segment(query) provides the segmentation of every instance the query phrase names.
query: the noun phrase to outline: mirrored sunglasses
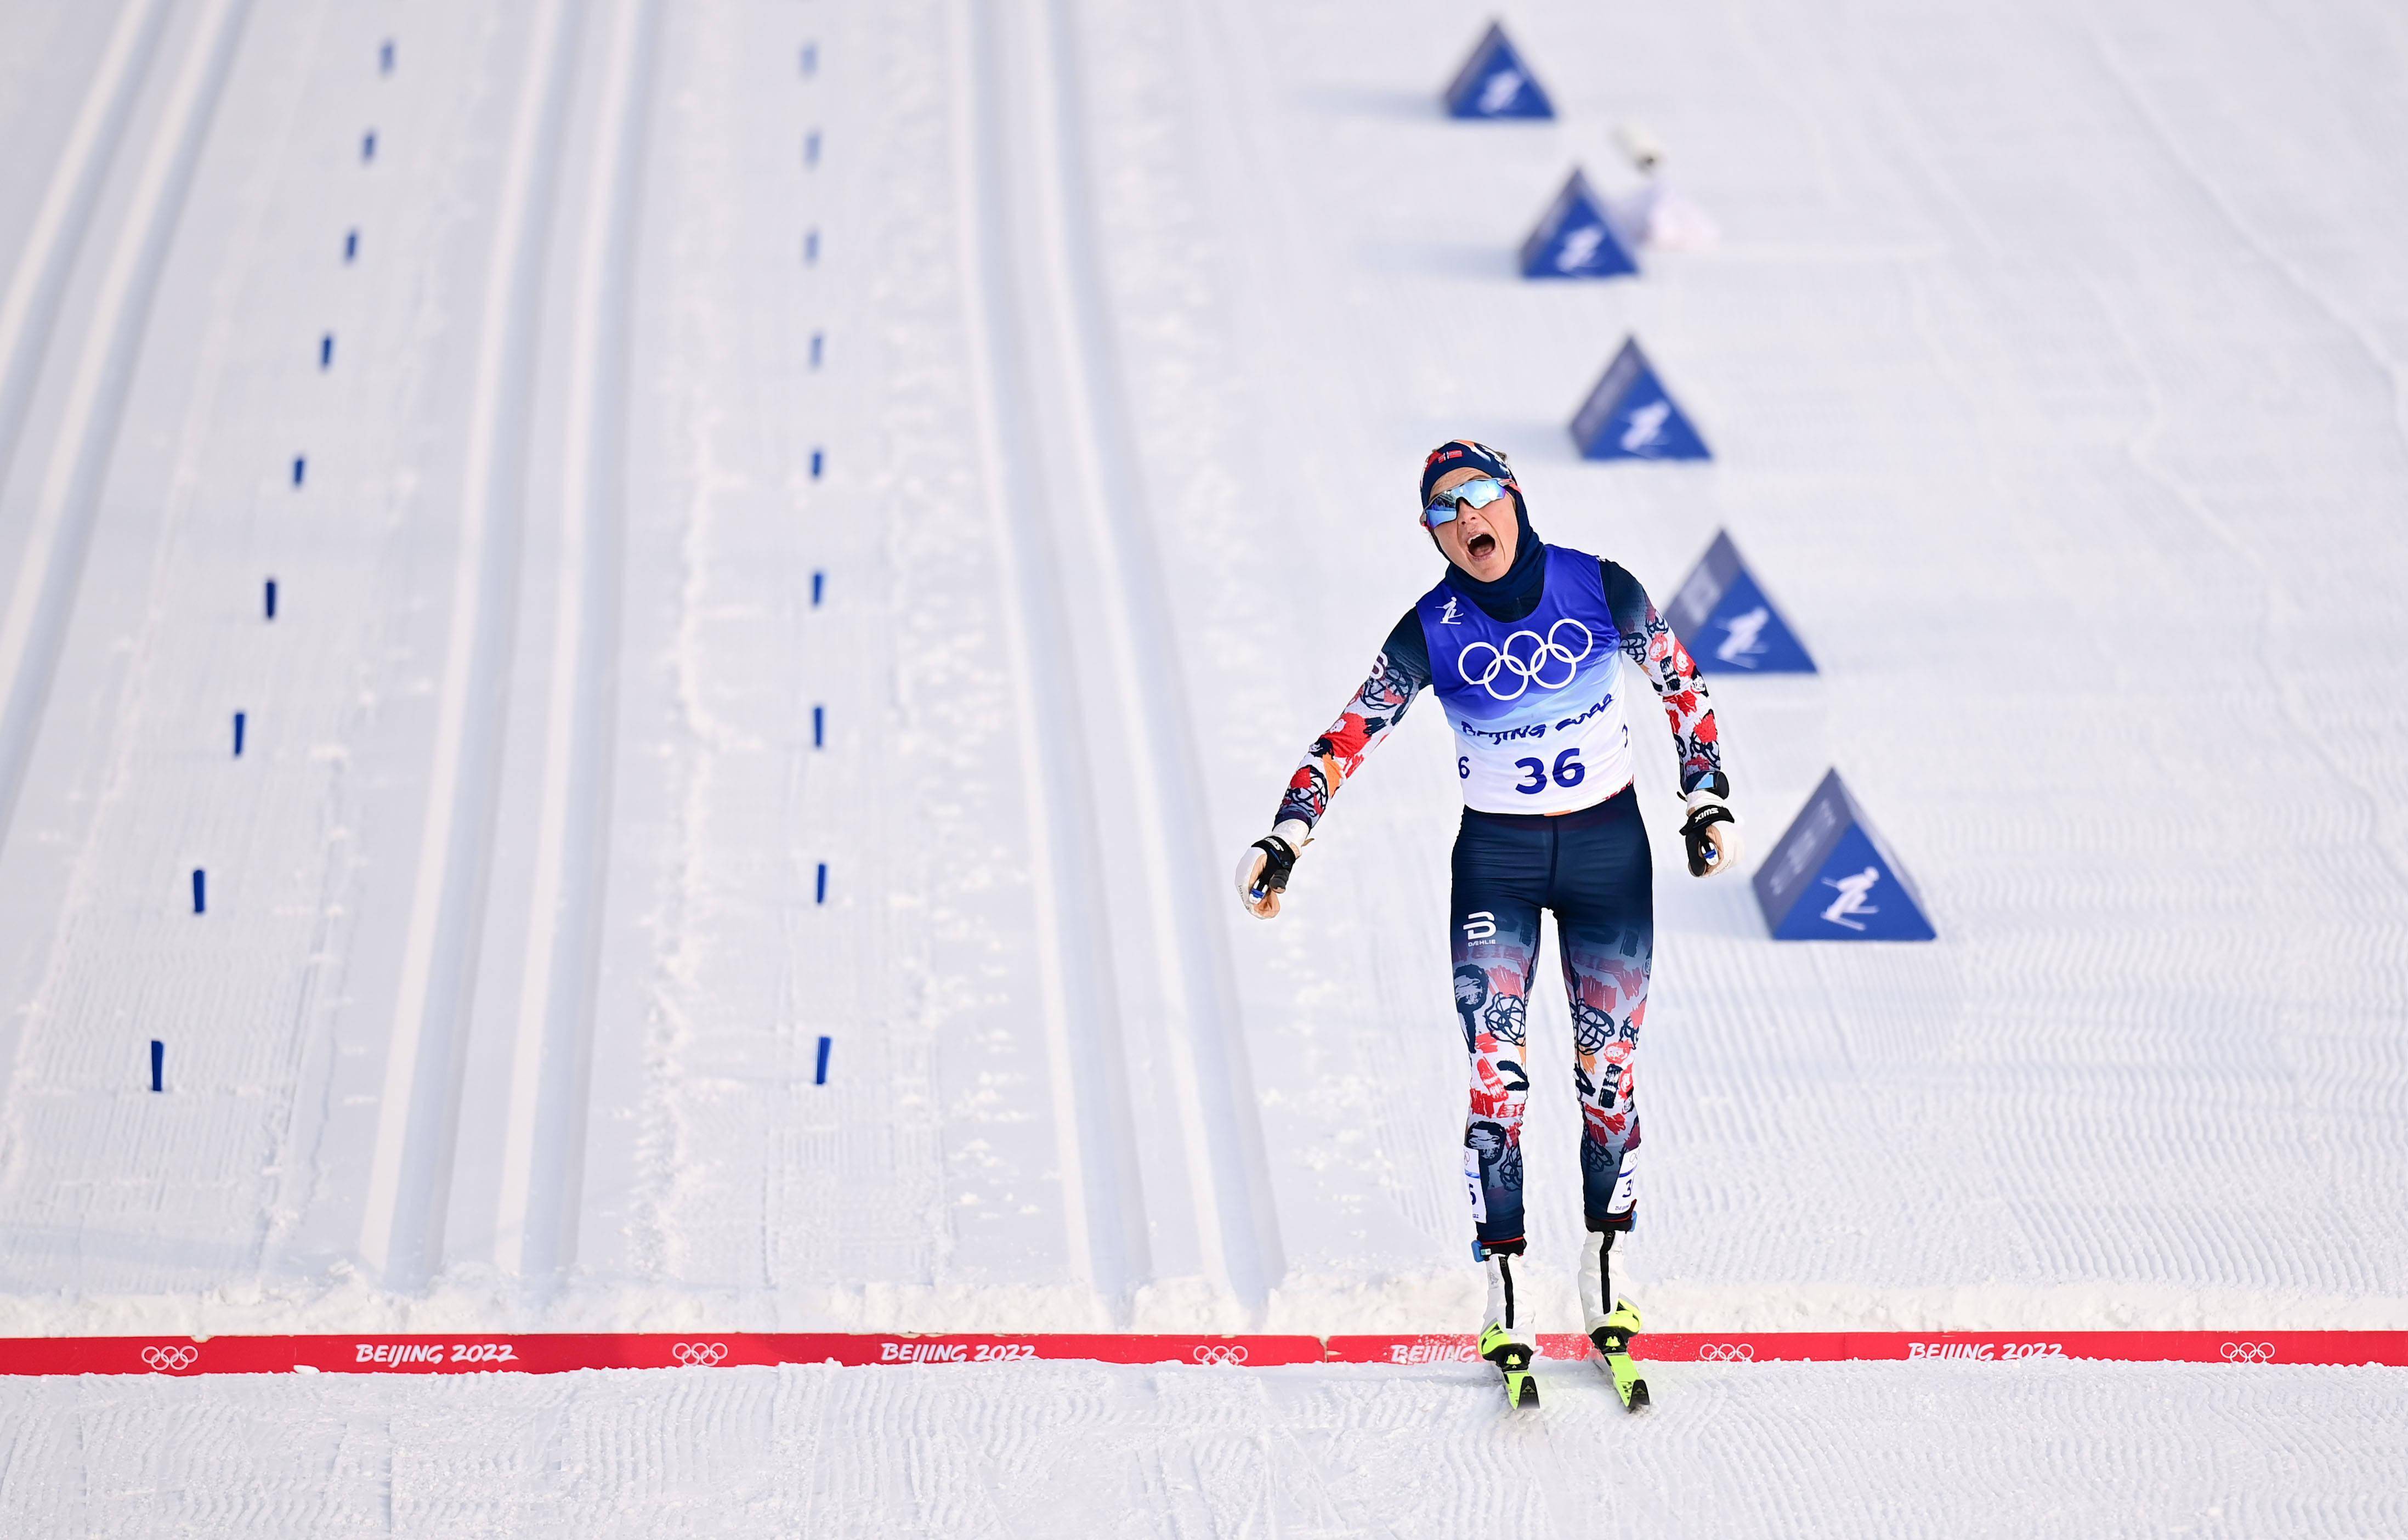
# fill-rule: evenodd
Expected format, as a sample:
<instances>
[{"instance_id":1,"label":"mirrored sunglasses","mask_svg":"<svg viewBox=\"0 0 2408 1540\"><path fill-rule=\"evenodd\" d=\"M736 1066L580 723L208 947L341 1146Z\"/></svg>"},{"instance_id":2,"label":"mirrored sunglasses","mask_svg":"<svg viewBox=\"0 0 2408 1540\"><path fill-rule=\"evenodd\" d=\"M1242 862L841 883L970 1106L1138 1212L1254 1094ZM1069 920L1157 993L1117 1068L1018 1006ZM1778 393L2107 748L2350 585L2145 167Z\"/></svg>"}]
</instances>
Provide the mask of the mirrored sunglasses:
<instances>
[{"instance_id":1,"label":"mirrored sunglasses","mask_svg":"<svg viewBox=\"0 0 2408 1540\"><path fill-rule=\"evenodd\" d=\"M1484 508L1503 497L1508 489L1503 482L1494 478L1483 477L1466 482L1433 497L1425 512L1425 523L1432 527L1452 522L1458 516L1458 504L1467 503L1475 509Z\"/></svg>"}]
</instances>

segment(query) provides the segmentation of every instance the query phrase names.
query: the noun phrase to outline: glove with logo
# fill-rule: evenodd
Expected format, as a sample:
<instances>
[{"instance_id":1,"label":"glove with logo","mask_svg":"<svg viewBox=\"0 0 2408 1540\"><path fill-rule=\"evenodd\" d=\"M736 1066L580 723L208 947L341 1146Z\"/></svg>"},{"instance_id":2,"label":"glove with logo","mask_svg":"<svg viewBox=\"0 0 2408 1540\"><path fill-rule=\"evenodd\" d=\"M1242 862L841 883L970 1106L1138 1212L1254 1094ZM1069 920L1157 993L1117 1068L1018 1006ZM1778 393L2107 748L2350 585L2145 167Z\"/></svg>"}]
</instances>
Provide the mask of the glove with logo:
<instances>
[{"instance_id":1,"label":"glove with logo","mask_svg":"<svg viewBox=\"0 0 2408 1540\"><path fill-rule=\"evenodd\" d=\"M1705 877L1736 868L1742 849L1742 838L1736 817L1721 795L1702 785L1687 798L1688 814L1681 831L1686 846L1687 864L1693 876Z\"/></svg>"},{"instance_id":2,"label":"glove with logo","mask_svg":"<svg viewBox=\"0 0 2408 1540\"><path fill-rule=\"evenodd\" d=\"M1310 840L1310 828L1299 821L1289 820L1279 823L1272 833L1252 843L1241 857L1237 873L1238 887L1244 906L1257 917L1271 918L1281 911L1281 894L1286 885L1297 856Z\"/></svg>"}]
</instances>

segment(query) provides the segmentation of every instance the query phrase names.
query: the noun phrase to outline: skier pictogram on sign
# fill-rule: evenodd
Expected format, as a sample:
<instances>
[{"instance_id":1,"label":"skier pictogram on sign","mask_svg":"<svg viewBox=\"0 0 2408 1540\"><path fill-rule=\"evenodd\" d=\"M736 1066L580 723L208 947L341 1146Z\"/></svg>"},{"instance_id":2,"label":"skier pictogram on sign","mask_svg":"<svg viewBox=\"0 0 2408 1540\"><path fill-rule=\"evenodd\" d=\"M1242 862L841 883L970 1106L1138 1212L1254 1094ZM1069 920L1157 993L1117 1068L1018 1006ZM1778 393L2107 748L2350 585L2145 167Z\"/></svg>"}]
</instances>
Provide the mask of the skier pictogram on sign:
<instances>
[{"instance_id":1,"label":"skier pictogram on sign","mask_svg":"<svg viewBox=\"0 0 2408 1540\"><path fill-rule=\"evenodd\" d=\"M1918 894L1834 770L1829 771L1754 878L1755 891L1773 938L1782 940L1923 941L1937 939Z\"/></svg>"},{"instance_id":2,"label":"skier pictogram on sign","mask_svg":"<svg viewBox=\"0 0 2408 1540\"><path fill-rule=\"evenodd\" d=\"M1640 271L1632 255L1611 223L1604 204L1577 167L1523 243L1520 254L1521 272L1525 278L1605 278L1635 274Z\"/></svg>"},{"instance_id":3,"label":"skier pictogram on sign","mask_svg":"<svg viewBox=\"0 0 2408 1540\"><path fill-rule=\"evenodd\" d=\"M1666 620L1707 672L1813 673L1816 667L1780 611L1770 601L1738 552L1727 532L1720 531L1676 593L1666 612Z\"/></svg>"},{"instance_id":4,"label":"skier pictogram on sign","mask_svg":"<svg viewBox=\"0 0 2408 1540\"><path fill-rule=\"evenodd\" d=\"M1712 456L1698 433L1666 390L1635 338L1627 338L1574 418L1570 430L1583 456L1589 459L1707 460Z\"/></svg>"},{"instance_id":5,"label":"skier pictogram on sign","mask_svg":"<svg viewBox=\"0 0 2408 1540\"><path fill-rule=\"evenodd\" d=\"M1493 21L1443 94L1447 113L1458 119L1552 119L1555 115L1550 99L1507 37L1500 23Z\"/></svg>"}]
</instances>

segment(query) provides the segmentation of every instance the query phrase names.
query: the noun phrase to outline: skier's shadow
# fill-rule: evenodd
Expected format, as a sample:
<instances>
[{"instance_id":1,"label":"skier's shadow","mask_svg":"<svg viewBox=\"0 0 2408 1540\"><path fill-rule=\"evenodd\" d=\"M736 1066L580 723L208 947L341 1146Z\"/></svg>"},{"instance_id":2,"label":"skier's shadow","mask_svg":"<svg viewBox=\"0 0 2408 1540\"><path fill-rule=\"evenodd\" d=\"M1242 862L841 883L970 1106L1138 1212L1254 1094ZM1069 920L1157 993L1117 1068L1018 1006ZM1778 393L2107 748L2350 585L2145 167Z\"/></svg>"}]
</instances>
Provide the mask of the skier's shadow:
<instances>
[{"instance_id":1,"label":"skier's shadow","mask_svg":"<svg viewBox=\"0 0 2408 1540\"><path fill-rule=\"evenodd\" d=\"M1369 242L1356 248L1362 266L1375 272L1418 274L1506 284L1518 281L1516 252L1503 242L1418 241L1411 242Z\"/></svg>"},{"instance_id":2,"label":"skier's shadow","mask_svg":"<svg viewBox=\"0 0 2408 1540\"><path fill-rule=\"evenodd\" d=\"M1763 941L1768 936L1756 902L1750 871L1723 872L1702 881L1690 878L1684 864L1667 864L1658 856L1656 911L1658 935L1710 935L1732 940Z\"/></svg>"},{"instance_id":3,"label":"skier's shadow","mask_svg":"<svg viewBox=\"0 0 2408 1540\"><path fill-rule=\"evenodd\" d=\"M1445 115L1436 89L1413 90L1397 87L1348 85L1321 85L1306 87L1297 92L1295 100L1308 111L1323 117L1437 121Z\"/></svg>"}]
</instances>

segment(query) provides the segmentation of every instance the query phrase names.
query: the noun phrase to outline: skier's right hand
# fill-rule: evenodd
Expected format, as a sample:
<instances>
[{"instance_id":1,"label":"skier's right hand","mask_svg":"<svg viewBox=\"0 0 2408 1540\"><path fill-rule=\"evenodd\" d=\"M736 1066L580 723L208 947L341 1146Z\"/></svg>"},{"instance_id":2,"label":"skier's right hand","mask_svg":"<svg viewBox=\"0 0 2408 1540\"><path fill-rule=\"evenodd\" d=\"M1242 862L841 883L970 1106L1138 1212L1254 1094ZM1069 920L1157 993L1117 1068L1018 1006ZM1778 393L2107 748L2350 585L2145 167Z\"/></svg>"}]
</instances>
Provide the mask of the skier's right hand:
<instances>
[{"instance_id":1,"label":"skier's right hand","mask_svg":"<svg viewBox=\"0 0 2408 1540\"><path fill-rule=\"evenodd\" d=\"M1237 872L1237 882L1242 904L1254 915L1268 919L1279 914L1282 896L1298 854L1310 841L1310 828L1297 820L1284 820L1269 834L1251 844L1242 855Z\"/></svg>"}]
</instances>

